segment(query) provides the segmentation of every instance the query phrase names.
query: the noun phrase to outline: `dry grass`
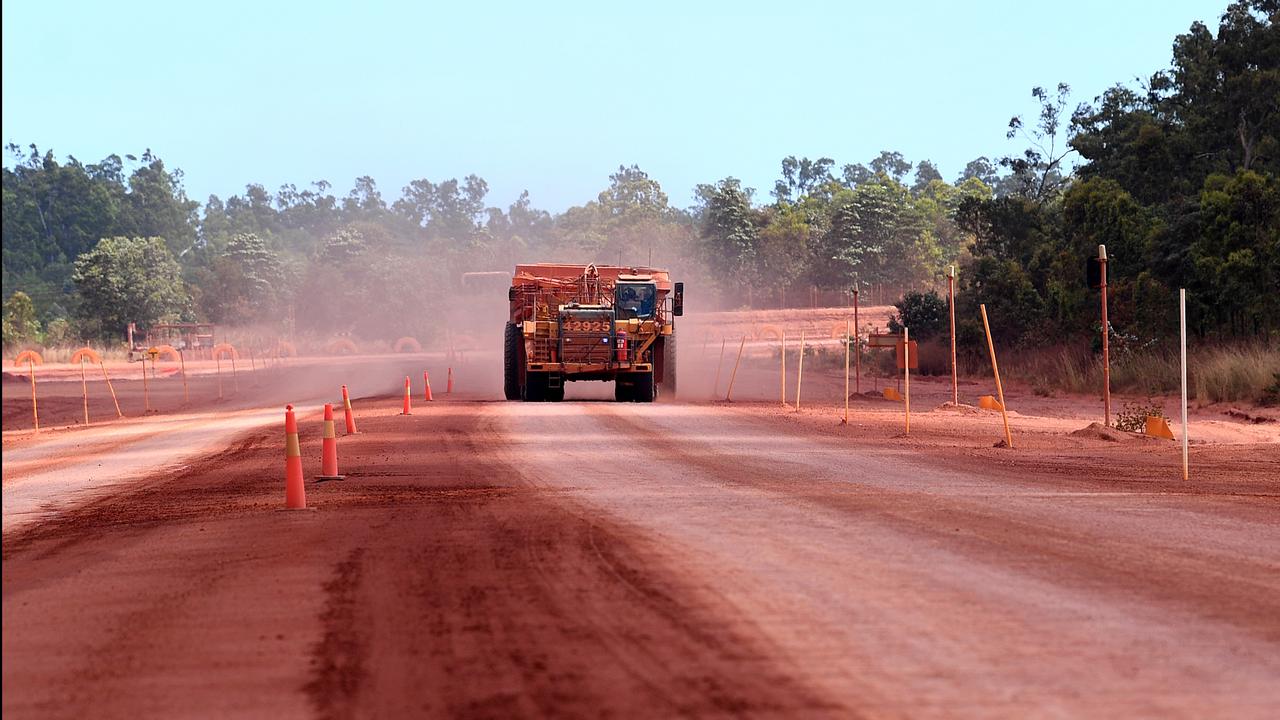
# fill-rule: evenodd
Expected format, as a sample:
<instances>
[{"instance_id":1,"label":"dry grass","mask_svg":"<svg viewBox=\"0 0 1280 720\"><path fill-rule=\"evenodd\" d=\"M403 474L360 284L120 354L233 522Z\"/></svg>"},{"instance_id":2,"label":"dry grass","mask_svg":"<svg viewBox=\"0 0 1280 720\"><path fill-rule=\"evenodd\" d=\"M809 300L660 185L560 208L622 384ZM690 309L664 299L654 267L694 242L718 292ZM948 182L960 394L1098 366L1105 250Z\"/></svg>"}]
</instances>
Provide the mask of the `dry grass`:
<instances>
[{"instance_id":1,"label":"dry grass","mask_svg":"<svg viewBox=\"0 0 1280 720\"><path fill-rule=\"evenodd\" d=\"M1264 400L1280 372L1280 344L1253 343L1230 346L1212 346L1190 350L1188 361L1189 394L1198 403L1223 402L1259 402ZM1102 385L1101 358L1081 349L1058 348L1012 354L1008 361L1001 361L1002 372L1007 365L1009 375L1029 382L1040 392L1054 389L1077 393L1095 393ZM1178 393L1180 386L1180 358L1176 352L1167 350L1141 350L1113 354L1111 366L1111 386L1114 391L1137 394L1157 395Z\"/></svg>"}]
</instances>

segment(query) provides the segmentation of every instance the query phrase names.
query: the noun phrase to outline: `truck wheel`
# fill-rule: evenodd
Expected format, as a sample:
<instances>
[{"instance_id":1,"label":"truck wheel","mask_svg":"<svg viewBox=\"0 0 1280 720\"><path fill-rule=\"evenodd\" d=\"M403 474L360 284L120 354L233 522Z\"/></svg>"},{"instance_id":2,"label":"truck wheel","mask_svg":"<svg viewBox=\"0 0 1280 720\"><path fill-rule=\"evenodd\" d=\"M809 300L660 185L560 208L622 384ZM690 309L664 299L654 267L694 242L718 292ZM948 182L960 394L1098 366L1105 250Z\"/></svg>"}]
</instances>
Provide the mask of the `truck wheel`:
<instances>
[{"instance_id":1,"label":"truck wheel","mask_svg":"<svg viewBox=\"0 0 1280 720\"><path fill-rule=\"evenodd\" d=\"M631 402L634 396L633 385L625 381L619 376L615 381L615 401L620 402Z\"/></svg>"},{"instance_id":2,"label":"truck wheel","mask_svg":"<svg viewBox=\"0 0 1280 720\"><path fill-rule=\"evenodd\" d=\"M673 334L664 338L663 356L663 379L660 385L663 392L673 399L677 396L677 371L676 338Z\"/></svg>"},{"instance_id":3,"label":"truck wheel","mask_svg":"<svg viewBox=\"0 0 1280 720\"><path fill-rule=\"evenodd\" d=\"M516 400L521 399L521 389L519 381L519 376L522 335L520 326L512 323L507 323L505 328L504 341L504 395L507 400Z\"/></svg>"},{"instance_id":4,"label":"truck wheel","mask_svg":"<svg viewBox=\"0 0 1280 720\"><path fill-rule=\"evenodd\" d=\"M649 373L637 374L633 388L633 395L632 399L636 402L647 403L653 402L657 395L657 387L655 383L655 376L651 370Z\"/></svg>"},{"instance_id":5,"label":"truck wheel","mask_svg":"<svg viewBox=\"0 0 1280 720\"><path fill-rule=\"evenodd\" d=\"M564 401L565 389L563 384L558 387L547 389L546 398L548 401L555 402L559 402Z\"/></svg>"}]
</instances>

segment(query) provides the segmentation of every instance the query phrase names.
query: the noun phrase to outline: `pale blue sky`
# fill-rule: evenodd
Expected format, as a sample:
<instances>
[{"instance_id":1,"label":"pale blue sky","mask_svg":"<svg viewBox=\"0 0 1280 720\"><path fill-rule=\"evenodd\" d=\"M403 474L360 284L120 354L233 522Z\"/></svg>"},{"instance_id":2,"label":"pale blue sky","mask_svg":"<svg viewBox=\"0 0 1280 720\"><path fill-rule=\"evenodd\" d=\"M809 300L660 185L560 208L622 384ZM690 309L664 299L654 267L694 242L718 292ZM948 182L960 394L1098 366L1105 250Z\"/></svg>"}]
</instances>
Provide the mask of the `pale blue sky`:
<instances>
[{"instance_id":1,"label":"pale blue sky","mask_svg":"<svg viewBox=\"0 0 1280 720\"><path fill-rule=\"evenodd\" d=\"M390 201L411 178L439 180L475 172L490 182L489 203L505 207L526 187L535 205L555 211L593 198L619 163L637 163L661 183L675 205L689 206L694 184L734 175L767 196L785 155L831 156L840 164L867 161L883 149L898 149L912 161L931 158L950 181L970 158L1012 152L1003 132L1011 114L1032 112L1031 86L1069 82L1077 101L1169 65L1171 40L1199 18L1214 27L1228 0L992 2L708 3L695 8L684 2L578 3L68 2L57 0L6 0L3 4L2 139L96 162L110 152L140 154L147 147L184 172L191 198L240 193L249 181L275 188L325 178L343 196L358 175L372 175Z\"/></svg>"}]
</instances>

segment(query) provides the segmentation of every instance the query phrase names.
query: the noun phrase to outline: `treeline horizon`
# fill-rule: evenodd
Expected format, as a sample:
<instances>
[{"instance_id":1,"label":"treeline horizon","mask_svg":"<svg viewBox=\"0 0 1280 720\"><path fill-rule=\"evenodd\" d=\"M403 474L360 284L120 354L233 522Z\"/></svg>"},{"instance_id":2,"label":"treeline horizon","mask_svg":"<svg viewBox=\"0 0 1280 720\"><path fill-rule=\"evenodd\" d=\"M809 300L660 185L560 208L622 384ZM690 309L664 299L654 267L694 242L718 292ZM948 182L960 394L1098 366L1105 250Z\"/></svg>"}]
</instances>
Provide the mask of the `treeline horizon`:
<instances>
[{"instance_id":1,"label":"treeline horizon","mask_svg":"<svg viewBox=\"0 0 1280 720\"><path fill-rule=\"evenodd\" d=\"M900 291L938 287L949 265L958 266L958 306L965 319L986 302L1004 341L1027 344L1097 332L1096 293L1085 285L1085 264L1101 243L1108 248L1112 331L1124 346L1166 343L1176 325L1176 289L1188 288L1195 334L1272 340L1280 329L1280 47L1276 0L1248 0L1229 4L1215 33L1199 21L1174 40L1172 65L1132 88L1118 84L1090 102L1073 105L1069 85L1034 89L1031 112L1013 117L1005 131L1027 145L1021 154L996 158L978 155L949 183L931 162L888 150L865 162L838 165L833 158L785 157L767 195L730 176L696 186L691 208L673 208L664 189L637 165L620 165L597 196L557 214L534 207L527 191L505 208L489 206L484 178L413 180L391 198L367 175L340 197L327 180L269 190L251 182L242 194L196 202L183 191L182 174L148 151L138 157L113 155L93 164L10 143L15 167L3 169L4 344L121 338L126 324L181 320L279 327L280 333L348 333L367 338L430 337L438 329L429 316L450 301L465 270L509 269L519 261L654 263L678 271L704 307L778 306L783 297L880 285ZM927 327L934 318L908 316L937 304L915 298L904 304L902 321ZM964 320L961 341L974 342L976 323Z\"/></svg>"}]
</instances>

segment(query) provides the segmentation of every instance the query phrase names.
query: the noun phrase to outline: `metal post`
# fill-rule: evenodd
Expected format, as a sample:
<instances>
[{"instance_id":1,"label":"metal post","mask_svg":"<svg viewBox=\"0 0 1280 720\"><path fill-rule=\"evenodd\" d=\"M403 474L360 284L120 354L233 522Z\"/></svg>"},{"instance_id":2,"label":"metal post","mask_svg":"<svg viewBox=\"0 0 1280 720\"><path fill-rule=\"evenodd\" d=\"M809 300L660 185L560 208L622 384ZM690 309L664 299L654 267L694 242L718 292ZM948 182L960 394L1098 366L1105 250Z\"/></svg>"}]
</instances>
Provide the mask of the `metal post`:
<instances>
[{"instance_id":1,"label":"metal post","mask_svg":"<svg viewBox=\"0 0 1280 720\"><path fill-rule=\"evenodd\" d=\"M1107 259L1105 245L1099 244L1098 249L1098 258L1100 265L1101 295L1102 348L1103 360L1103 373L1104 425L1110 427L1110 387L1109 348L1109 332L1107 286Z\"/></svg>"}]
</instances>

